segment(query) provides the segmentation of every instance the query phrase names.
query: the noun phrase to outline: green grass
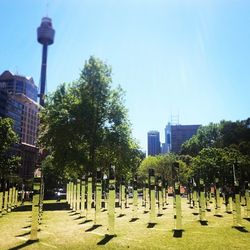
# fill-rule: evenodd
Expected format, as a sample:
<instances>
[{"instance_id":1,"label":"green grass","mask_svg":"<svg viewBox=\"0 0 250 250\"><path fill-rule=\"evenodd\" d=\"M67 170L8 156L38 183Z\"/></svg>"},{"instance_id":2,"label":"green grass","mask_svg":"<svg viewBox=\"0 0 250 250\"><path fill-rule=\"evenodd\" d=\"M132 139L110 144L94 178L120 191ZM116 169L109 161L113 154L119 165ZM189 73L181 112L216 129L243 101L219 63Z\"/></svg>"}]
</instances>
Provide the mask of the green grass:
<instances>
[{"instance_id":1,"label":"green grass","mask_svg":"<svg viewBox=\"0 0 250 250\"><path fill-rule=\"evenodd\" d=\"M139 219L134 222L130 222L132 215L132 205L126 211L126 215L116 219L116 229L117 237L113 238L104 245L98 245L104 238L104 236L107 232L107 212L102 212L101 219L102 226L90 232L85 231L93 226L93 221L84 224L84 218L80 219L69 210L58 210L64 207L56 206L56 201L46 201L45 208L48 210L43 213L43 220L38 235L40 241L30 244L27 243L29 236L31 221L31 211L15 211L3 216L0 220L0 250L15 248L13 249L64 249L131 249L202 249L250 249L250 222L243 219L242 224L248 232L241 232L231 227L233 223L232 215L224 212L225 208L222 208L223 218L214 217L214 210L207 212L208 226L203 226L198 222L198 217L192 214L193 210L189 208L186 203L186 199L182 199L183 221L183 227L184 231L181 238L174 238L172 230L174 227L173 210L172 205L168 205L162 217L157 217L157 224L152 228L147 228L149 216L149 214L144 214L141 205L138 214ZM94 219L94 210L90 215L90 219ZM118 216L120 212L117 207L116 214ZM25 208L30 209L27 205ZM242 208L242 216L244 212ZM58 209L53 211L53 208Z\"/></svg>"}]
</instances>

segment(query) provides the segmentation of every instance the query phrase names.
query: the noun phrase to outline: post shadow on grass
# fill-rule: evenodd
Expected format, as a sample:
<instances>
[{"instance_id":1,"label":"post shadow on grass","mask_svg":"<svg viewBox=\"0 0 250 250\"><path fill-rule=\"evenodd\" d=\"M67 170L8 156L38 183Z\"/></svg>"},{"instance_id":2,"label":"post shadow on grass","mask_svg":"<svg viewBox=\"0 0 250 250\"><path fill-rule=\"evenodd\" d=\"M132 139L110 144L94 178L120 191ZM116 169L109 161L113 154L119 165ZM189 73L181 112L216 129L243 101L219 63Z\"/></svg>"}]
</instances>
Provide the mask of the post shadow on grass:
<instances>
[{"instance_id":1,"label":"post shadow on grass","mask_svg":"<svg viewBox=\"0 0 250 250\"><path fill-rule=\"evenodd\" d=\"M213 216L220 218L224 217L223 216L222 214L216 214Z\"/></svg>"},{"instance_id":2,"label":"post shadow on grass","mask_svg":"<svg viewBox=\"0 0 250 250\"><path fill-rule=\"evenodd\" d=\"M86 220L80 223L79 224L79 225L88 223L94 221L92 220Z\"/></svg>"},{"instance_id":3,"label":"post shadow on grass","mask_svg":"<svg viewBox=\"0 0 250 250\"><path fill-rule=\"evenodd\" d=\"M72 219L74 220L78 220L84 218L81 216L77 216L79 217Z\"/></svg>"},{"instance_id":4,"label":"post shadow on grass","mask_svg":"<svg viewBox=\"0 0 250 250\"><path fill-rule=\"evenodd\" d=\"M182 238L183 232L185 230L179 229L181 230L174 229L173 232L173 237L176 238Z\"/></svg>"},{"instance_id":5,"label":"post shadow on grass","mask_svg":"<svg viewBox=\"0 0 250 250\"><path fill-rule=\"evenodd\" d=\"M18 207L13 210L13 212L22 212L31 211L32 209L32 205L22 205Z\"/></svg>"},{"instance_id":6,"label":"post shadow on grass","mask_svg":"<svg viewBox=\"0 0 250 250\"><path fill-rule=\"evenodd\" d=\"M31 228L31 225L29 225L24 227L22 228L24 229Z\"/></svg>"},{"instance_id":7,"label":"post shadow on grass","mask_svg":"<svg viewBox=\"0 0 250 250\"><path fill-rule=\"evenodd\" d=\"M249 222L250 222L250 218L243 218L246 220Z\"/></svg>"},{"instance_id":8,"label":"post shadow on grass","mask_svg":"<svg viewBox=\"0 0 250 250\"><path fill-rule=\"evenodd\" d=\"M105 245L106 244L116 236L117 235L110 235L106 234L104 238L102 240L97 243L97 245Z\"/></svg>"},{"instance_id":9,"label":"post shadow on grass","mask_svg":"<svg viewBox=\"0 0 250 250\"><path fill-rule=\"evenodd\" d=\"M147 229L148 228L154 228L157 223L148 223Z\"/></svg>"},{"instance_id":10,"label":"post shadow on grass","mask_svg":"<svg viewBox=\"0 0 250 250\"><path fill-rule=\"evenodd\" d=\"M201 221L203 220L199 220L200 224L203 226L208 226L208 221L205 220Z\"/></svg>"},{"instance_id":11,"label":"post shadow on grass","mask_svg":"<svg viewBox=\"0 0 250 250\"><path fill-rule=\"evenodd\" d=\"M39 241L40 240L29 240L25 242L20 245L17 246L12 248L9 248L9 250L18 250L30 245L35 243Z\"/></svg>"},{"instance_id":12,"label":"post shadow on grass","mask_svg":"<svg viewBox=\"0 0 250 250\"><path fill-rule=\"evenodd\" d=\"M85 231L85 232L89 232L93 231L98 228L102 226L103 225L93 225L93 226L86 230Z\"/></svg>"},{"instance_id":13,"label":"post shadow on grass","mask_svg":"<svg viewBox=\"0 0 250 250\"><path fill-rule=\"evenodd\" d=\"M245 227L241 226L234 226L231 228L233 228L243 233L249 233L249 232Z\"/></svg>"},{"instance_id":14,"label":"post shadow on grass","mask_svg":"<svg viewBox=\"0 0 250 250\"><path fill-rule=\"evenodd\" d=\"M68 215L70 216L74 216L78 214L79 213L74 212L74 213Z\"/></svg>"},{"instance_id":15,"label":"post shadow on grass","mask_svg":"<svg viewBox=\"0 0 250 250\"><path fill-rule=\"evenodd\" d=\"M125 214L120 214L120 215L116 217L119 218L126 216L125 215Z\"/></svg>"},{"instance_id":16,"label":"post shadow on grass","mask_svg":"<svg viewBox=\"0 0 250 250\"><path fill-rule=\"evenodd\" d=\"M140 219L138 218L133 218L128 222L134 222Z\"/></svg>"},{"instance_id":17,"label":"post shadow on grass","mask_svg":"<svg viewBox=\"0 0 250 250\"><path fill-rule=\"evenodd\" d=\"M69 205L65 202L55 202L53 203L44 203L43 206L43 211L48 211L63 210L70 210Z\"/></svg>"}]
</instances>

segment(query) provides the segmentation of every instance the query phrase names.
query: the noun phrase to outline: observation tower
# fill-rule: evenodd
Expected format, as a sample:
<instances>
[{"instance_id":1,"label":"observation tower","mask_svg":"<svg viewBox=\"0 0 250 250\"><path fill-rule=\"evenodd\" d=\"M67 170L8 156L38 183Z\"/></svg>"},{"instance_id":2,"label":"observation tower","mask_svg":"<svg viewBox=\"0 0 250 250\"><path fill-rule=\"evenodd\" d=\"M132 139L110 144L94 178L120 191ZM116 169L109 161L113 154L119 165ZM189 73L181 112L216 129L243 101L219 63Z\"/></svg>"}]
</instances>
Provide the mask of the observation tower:
<instances>
[{"instance_id":1,"label":"observation tower","mask_svg":"<svg viewBox=\"0 0 250 250\"><path fill-rule=\"evenodd\" d=\"M41 77L40 75L40 87L39 102L41 106L44 106L45 93L46 79L47 60L47 56L48 46L52 44L53 44L54 40L55 31L52 26L52 22L51 18L47 17L43 17L41 23L41 24L37 29L37 41L43 45L42 54Z\"/></svg>"}]
</instances>

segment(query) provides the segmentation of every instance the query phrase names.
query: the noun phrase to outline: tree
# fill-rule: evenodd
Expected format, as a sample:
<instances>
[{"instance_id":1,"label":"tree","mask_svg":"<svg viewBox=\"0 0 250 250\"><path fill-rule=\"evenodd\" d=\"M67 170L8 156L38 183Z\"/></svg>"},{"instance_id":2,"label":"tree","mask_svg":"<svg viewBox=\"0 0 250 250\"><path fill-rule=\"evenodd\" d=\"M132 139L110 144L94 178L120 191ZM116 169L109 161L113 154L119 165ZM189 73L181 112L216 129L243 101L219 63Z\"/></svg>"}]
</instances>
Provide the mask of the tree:
<instances>
[{"instance_id":1,"label":"tree","mask_svg":"<svg viewBox=\"0 0 250 250\"><path fill-rule=\"evenodd\" d=\"M48 98L45 108L42 112L41 121L41 129L40 142L43 147L45 147L51 156L51 161L54 167L60 169L66 176L74 173L80 175L84 172L95 172L98 166L105 171L112 164L116 165L117 172L121 174L126 173L137 168L141 157L138 145L132 137L131 134L130 124L127 117L127 111L124 105L124 93L121 87L114 89L111 88L112 79L111 76L111 68L97 58L92 57L86 62L78 80L68 85L63 84L53 93Z\"/></svg>"},{"instance_id":2,"label":"tree","mask_svg":"<svg viewBox=\"0 0 250 250\"><path fill-rule=\"evenodd\" d=\"M158 175L165 178L171 186L172 184L173 186L173 171L172 173L174 163L177 161L179 162L179 178L182 183L182 184L186 184L189 176L188 173L190 171L188 166L186 162L185 162L177 155L170 153L169 154L165 154L154 156L149 156L142 161L139 168L138 173L140 177L140 179L144 181L148 176L148 170L152 167L155 171L155 175Z\"/></svg>"},{"instance_id":3,"label":"tree","mask_svg":"<svg viewBox=\"0 0 250 250\"><path fill-rule=\"evenodd\" d=\"M18 157L11 152L12 147L18 142L18 138L17 134L13 131L13 120L9 118L0 118L0 170L0 177L5 180L9 179L12 175L16 174L16 171L18 166L20 162L20 157Z\"/></svg>"},{"instance_id":4,"label":"tree","mask_svg":"<svg viewBox=\"0 0 250 250\"><path fill-rule=\"evenodd\" d=\"M198 181L198 178L203 178L206 184L209 185L214 182L217 176L222 184L228 184L233 185L234 177L233 166L235 170L235 175L238 181L242 183L247 180L250 181L250 156L244 156L237 148L233 147L229 147L227 148L206 148L202 149L198 155L192 159L192 170L190 174L189 178L195 177Z\"/></svg>"},{"instance_id":5,"label":"tree","mask_svg":"<svg viewBox=\"0 0 250 250\"><path fill-rule=\"evenodd\" d=\"M207 126L200 127L196 134L192 137L182 145L181 154L187 154L192 156L196 156L204 148L208 148L212 147L217 148L223 148L228 147L231 145L236 145L243 154L250 151L249 141L250 143L250 127L249 129L250 117L249 119L234 122L230 121L222 121L218 124L211 123Z\"/></svg>"},{"instance_id":6,"label":"tree","mask_svg":"<svg viewBox=\"0 0 250 250\"><path fill-rule=\"evenodd\" d=\"M207 126L203 126L198 129L197 133L182 145L181 154L186 154L192 156L194 156L198 154L203 148L214 147L219 147L220 145L221 138L220 125L211 123Z\"/></svg>"}]
</instances>

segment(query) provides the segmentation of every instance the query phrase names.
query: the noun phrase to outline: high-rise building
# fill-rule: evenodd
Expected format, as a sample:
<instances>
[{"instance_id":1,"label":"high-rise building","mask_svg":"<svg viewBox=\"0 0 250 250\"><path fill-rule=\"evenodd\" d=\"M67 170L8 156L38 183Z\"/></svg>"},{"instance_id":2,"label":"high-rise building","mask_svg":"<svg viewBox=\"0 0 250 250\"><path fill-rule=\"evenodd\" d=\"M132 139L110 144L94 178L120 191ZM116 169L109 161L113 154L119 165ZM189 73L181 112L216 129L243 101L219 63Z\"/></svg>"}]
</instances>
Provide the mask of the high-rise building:
<instances>
[{"instance_id":1,"label":"high-rise building","mask_svg":"<svg viewBox=\"0 0 250 250\"><path fill-rule=\"evenodd\" d=\"M148 137L148 155L155 156L153 155L157 155L161 153L160 138L160 133L157 131L149 131L147 135Z\"/></svg>"},{"instance_id":2,"label":"high-rise building","mask_svg":"<svg viewBox=\"0 0 250 250\"><path fill-rule=\"evenodd\" d=\"M163 153L167 153L171 152L171 125L169 122L165 128L165 141L163 151Z\"/></svg>"},{"instance_id":3,"label":"high-rise building","mask_svg":"<svg viewBox=\"0 0 250 250\"><path fill-rule=\"evenodd\" d=\"M197 131L201 125L171 125L169 123L165 130L167 142L167 145L169 145L169 150L170 152L179 153L181 149L181 145L186 141L196 134Z\"/></svg>"},{"instance_id":4,"label":"high-rise building","mask_svg":"<svg viewBox=\"0 0 250 250\"><path fill-rule=\"evenodd\" d=\"M31 178L36 164L38 148L36 146L38 124L39 124L38 114L39 108L39 104L36 102L37 98L38 89L31 77L27 77L16 74L14 74L9 71L4 71L0 76L0 116L12 118L14 122L14 131L19 135L20 141L19 146L18 146L20 155L22 159L22 166L20 169L19 173L22 178L27 179Z\"/></svg>"},{"instance_id":5,"label":"high-rise building","mask_svg":"<svg viewBox=\"0 0 250 250\"><path fill-rule=\"evenodd\" d=\"M1 98L2 108L0 107L3 113L3 117L9 117L13 119L14 123L14 128L15 132L19 135L21 143L25 143L31 145L36 145L38 122L39 124L38 117L39 106L36 101L38 92L37 87L31 77L27 77L16 74L14 74L9 71L4 71L0 76L0 80Z\"/></svg>"},{"instance_id":6,"label":"high-rise building","mask_svg":"<svg viewBox=\"0 0 250 250\"><path fill-rule=\"evenodd\" d=\"M37 100L38 93L38 89L34 82L32 77L28 77L17 74L13 74L13 73L7 70L0 75L0 87L1 89L5 89L8 93L12 95L19 94L23 94L29 98L36 102Z\"/></svg>"}]
</instances>

